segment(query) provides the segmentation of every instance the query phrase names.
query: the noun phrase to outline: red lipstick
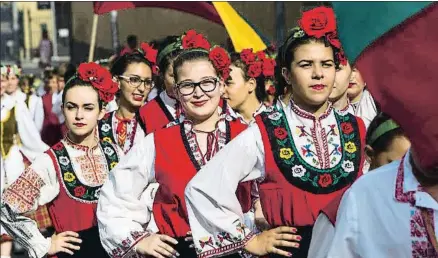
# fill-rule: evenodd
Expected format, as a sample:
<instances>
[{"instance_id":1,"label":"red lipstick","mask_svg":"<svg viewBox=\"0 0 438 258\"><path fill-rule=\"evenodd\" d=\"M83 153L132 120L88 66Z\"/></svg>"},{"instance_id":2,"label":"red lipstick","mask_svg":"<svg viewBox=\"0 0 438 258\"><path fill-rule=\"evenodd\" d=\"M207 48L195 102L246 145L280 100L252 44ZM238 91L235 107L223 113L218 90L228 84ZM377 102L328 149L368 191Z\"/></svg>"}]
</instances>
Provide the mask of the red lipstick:
<instances>
[{"instance_id":1,"label":"red lipstick","mask_svg":"<svg viewBox=\"0 0 438 258\"><path fill-rule=\"evenodd\" d=\"M323 90L326 86L322 84L315 84L317 85L313 85L310 87L314 90L319 91Z\"/></svg>"},{"instance_id":2,"label":"red lipstick","mask_svg":"<svg viewBox=\"0 0 438 258\"><path fill-rule=\"evenodd\" d=\"M82 127L86 125L87 124L81 123L75 123L73 124L77 127Z\"/></svg>"},{"instance_id":3,"label":"red lipstick","mask_svg":"<svg viewBox=\"0 0 438 258\"><path fill-rule=\"evenodd\" d=\"M206 100L202 101L192 102L192 104L198 107L200 107L204 105L207 101L208 100Z\"/></svg>"}]
</instances>

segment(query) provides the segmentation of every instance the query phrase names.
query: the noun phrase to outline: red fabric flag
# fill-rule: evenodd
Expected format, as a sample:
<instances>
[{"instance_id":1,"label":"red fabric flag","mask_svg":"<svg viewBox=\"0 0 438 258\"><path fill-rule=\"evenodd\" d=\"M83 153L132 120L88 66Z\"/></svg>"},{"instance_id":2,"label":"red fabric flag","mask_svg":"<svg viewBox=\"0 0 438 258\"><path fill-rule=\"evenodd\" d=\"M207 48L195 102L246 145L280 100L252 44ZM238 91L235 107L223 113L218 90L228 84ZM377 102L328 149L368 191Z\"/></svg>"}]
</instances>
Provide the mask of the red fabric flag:
<instances>
[{"instance_id":1,"label":"red fabric flag","mask_svg":"<svg viewBox=\"0 0 438 258\"><path fill-rule=\"evenodd\" d=\"M188 13L205 18L206 19L218 24L223 25L222 21L219 15L216 11L213 5L209 2L184 2L172 1L168 2L148 1L129 1L125 2L93 2L94 13L100 15L115 10L130 9L134 8L147 7L151 7L172 9Z\"/></svg>"}]
</instances>

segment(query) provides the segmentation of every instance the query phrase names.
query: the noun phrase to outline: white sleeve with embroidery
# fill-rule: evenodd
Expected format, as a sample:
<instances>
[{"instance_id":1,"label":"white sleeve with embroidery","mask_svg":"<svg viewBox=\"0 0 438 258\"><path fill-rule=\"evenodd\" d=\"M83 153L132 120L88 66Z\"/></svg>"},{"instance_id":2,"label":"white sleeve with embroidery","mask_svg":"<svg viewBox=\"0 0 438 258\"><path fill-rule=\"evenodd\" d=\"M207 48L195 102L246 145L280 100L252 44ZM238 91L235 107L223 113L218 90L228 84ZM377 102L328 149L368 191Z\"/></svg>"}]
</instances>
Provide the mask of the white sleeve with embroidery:
<instances>
[{"instance_id":1,"label":"white sleeve with embroidery","mask_svg":"<svg viewBox=\"0 0 438 258\"><path fill-rule=\"evenodd\" d=\"M110 171L109 178L101 189L97 210L97 216L100 236L103 247L111 257L122 257L126 255L135 255L133 248L140 240L151 233L146 229L150 220L151 212L148 208L151 204L152 198L142 198L149 184L155 182L155 175L154 170L155 156L154 135L150 134L132 148L120 161L117 166Z\"/></svg>"},{"instance_id":2,"label":"white sleeve with embroidery","mask_svg":"<svg viewBox=\"0 0 438 258\"><path fill-rule=\"evenodd\" d=\"M43 205L53 200L59 193L59 185L55 169L51 159L47 154L41 154L31 166L27 168L19 178L4 191L1 204L1 224L9 234L27 250L31 258L39 258L46 255L50 247L51 242L50 238L45 238L40 232L35 221L22 215L25 213L36 210L39 205Z\"/></svg>"},{"instance_id":3,"label":"white sleeve with embroidery","mask_svg":"<svg viewBox=\"0 0 438 258\"><path fill-rule=\"evenodd\" d=\"M358 217L357 200L350 187L345 193L340 204L337 215L336 222L336 228L334 236L329 251L327 255L328 258L336 258L345 257L358 258L360 257L357 251L361 244L358 241Z\"/></svg>"},{"instance_id":4,"label":"white sleeve with embroidery","mask_svg":"<svg viewBox=\"0 0 438 258\"><path fill-rule=\"evenodd\" d=\"M317 258L326 258L329 250L335 233L335 228L328 218L324 213L320 213L314 225L312 233L312 237L308 254L308 257Z\"/></svg>"},{"instance_id":5,"label":"white sleeve with embroidery","mask_svg":"<svg viewBox=\"0 0 438 258\"><path fill-rule=\"evenodd\" d=\"M41 139L39 132L36 127L30 112L26 106L24 102L17 101L16 106L16 119L19 136L22 144L20 148L24 155L32 162L36 159L35 158L50 148L44 143Z\"/></svg>"},{"instance_id":6,"label":"white sleeve with embroidery","mask_svg":"<svg viewBox=\"0 0 438 258\"><path fill-rule=\"evenodd\" d=\"M44 118L44 111L43 107L42 98L35 95L32 95L30 100L32 103L31 107L32 106L34 110L33 113L35 126L40 134L43 126Z\"/></svg>"},{"instance_id":7,"label":"white sleeve with embroidery","mask_svg":"<svg viewBox=\"0 0 438 258\"><path fill-rule=\"evenodd\" d=\"M208 162L187 185L185 193L190 224L198 257L214 257L241 251L243 247L255 234L244 225L244 216L239 202L235 194L239 182L254 180L264 176L264 150L262 140L258 126L254 124L247 129L229 143Z\"/></svg>"}]
</instances>

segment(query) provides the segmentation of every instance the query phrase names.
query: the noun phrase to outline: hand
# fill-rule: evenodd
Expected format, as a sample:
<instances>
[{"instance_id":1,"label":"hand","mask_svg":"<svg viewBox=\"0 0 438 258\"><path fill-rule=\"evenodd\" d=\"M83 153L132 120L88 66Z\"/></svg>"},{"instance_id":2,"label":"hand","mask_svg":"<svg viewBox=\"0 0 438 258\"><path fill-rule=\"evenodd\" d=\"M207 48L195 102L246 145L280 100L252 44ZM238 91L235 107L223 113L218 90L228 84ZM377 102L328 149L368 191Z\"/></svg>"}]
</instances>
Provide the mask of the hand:
<instances>
[{"instance_id":1,"label":"hand","mask_svg":"<svg viewBox=\"0 0 438 258\"><path fill-rule=\"evenodd\" d=\"M78 245L74 245L71 243L75 243L79 244L82 243L82 240L78 238L79 234L75 232L70 231L66 231L56 235L55 233L51 238L51 244L50 248L48 252L48 255L55 255L56 253L63 252L72 255L74 254L73 250L80 250L80 247Z\"/></svg>"},{"instance_id":2,"label":"hand","mask_svg":"<svg viewBox=\"0 0 438 258\"><path fill-rule=\"evenodd\" d=\"M297 232L297 229L295 228L283 226L263 232L248 242L244 248L248 252L258 256L268 255L266 254L272 253L284 256L290 257L293 255L290 253L276 248L282 246L287 247L292 247L299 248L299 243L293 242L291 241L300 241L302 236L291 234Z\"/></svg>"},{"instance_id":3,"label":"hand","mask_svg":"<svg viewBox=\"0 0 438 258\"><path fill-rule=\"evenodd\" d=\"M188 232L187 232L185 240L186 242L190 242L189 248L194 248L193 238L192 236L192 232L190 231Z\"/></svg>"},{"instance_id":4,"label":"hand","mask_svg":"<svg viewBox=\"0 0 438 258\"><path fill-rule=\"evenodd\" d=\"M144 238L136 244L136 252L140 254L147 255L158 258L171 257L175 257L179 255L173 247L168 244L169 243L175 245L178 243L175 239L166 235L157 234L153 234L149 236Z\"/></svg>"},{"instance_id":5,"label":"hand","mask_svg":"<svg viewBox=\"0 0 438 258\"><path fill-rule=\"evenodd\" d=\"M260 199L257 199L254 203L254 218L255 224L258 229L258 230L263 231L269 230L271 228L269 224L265 218L263 212L260 201Z\"/></svg>"}]
</instances>

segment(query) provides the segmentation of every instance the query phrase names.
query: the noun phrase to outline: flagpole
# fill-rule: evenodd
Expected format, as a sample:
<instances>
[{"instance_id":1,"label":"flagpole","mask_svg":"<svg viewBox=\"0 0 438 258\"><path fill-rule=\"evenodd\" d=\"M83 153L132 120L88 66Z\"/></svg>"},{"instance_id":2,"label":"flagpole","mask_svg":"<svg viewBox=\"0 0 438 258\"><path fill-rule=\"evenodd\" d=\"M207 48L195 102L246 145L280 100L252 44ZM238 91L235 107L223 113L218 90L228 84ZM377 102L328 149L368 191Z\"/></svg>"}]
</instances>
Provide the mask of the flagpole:
<instances>
[{"instance_id":1,"label":"flagpole","mask_svg":"<svg viewBox=\"0 0 438 258\"><path fill-rule=\"evenodd\" d=\"M98 15L96 14L94 14L93 21L91 37L90 44L89 55L88 62L92 62L94 59L94 54L96 39L97 29L98 19Z\"/></svg>"}]
</instances>

